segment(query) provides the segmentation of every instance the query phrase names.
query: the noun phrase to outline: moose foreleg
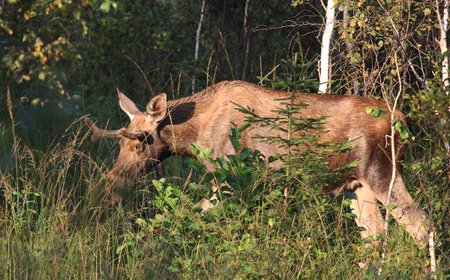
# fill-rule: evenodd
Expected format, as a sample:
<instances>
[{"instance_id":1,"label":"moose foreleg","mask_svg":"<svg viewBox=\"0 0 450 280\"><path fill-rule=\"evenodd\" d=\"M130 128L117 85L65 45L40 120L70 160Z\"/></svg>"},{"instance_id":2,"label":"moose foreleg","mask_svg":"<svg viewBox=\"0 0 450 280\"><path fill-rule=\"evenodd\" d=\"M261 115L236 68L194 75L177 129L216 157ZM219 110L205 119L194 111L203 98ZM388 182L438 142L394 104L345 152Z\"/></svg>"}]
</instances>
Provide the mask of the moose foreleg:
<instances>
[{"instance_id":1,"label":"moose foreleg","mask_svg":"<svg viewBox=\"0 0 450 280\"><path fill-rule=\"evenodd\" d=\"M407 190L401 176L397 175L395 179L389 204L392 204L387 206L387 191L376 195L381 203L388 209L394 206L395 208L390 212L399 224L405 227L406 231L420 244L426 244L429 238L428 231L427 218L420 205L415 202Z\"/></svg>"},{"instance_id":2,"label":"moose foreleg","mask_svg":"<svg viewBox=\"0 0 450 280\"><path fill-rule=\"evenodd\" d=\"M380 210L377 204L377 199L374 193L368 185L361 182L361 186L355 189L353 193L356 197L352 199L351 204L352 213L356 215L355 221L358 226L364 228L361 232L361 236L364 238L376 238L377 235L383 235L383 220L381 215Z\"/></svg>"}]
</instances>

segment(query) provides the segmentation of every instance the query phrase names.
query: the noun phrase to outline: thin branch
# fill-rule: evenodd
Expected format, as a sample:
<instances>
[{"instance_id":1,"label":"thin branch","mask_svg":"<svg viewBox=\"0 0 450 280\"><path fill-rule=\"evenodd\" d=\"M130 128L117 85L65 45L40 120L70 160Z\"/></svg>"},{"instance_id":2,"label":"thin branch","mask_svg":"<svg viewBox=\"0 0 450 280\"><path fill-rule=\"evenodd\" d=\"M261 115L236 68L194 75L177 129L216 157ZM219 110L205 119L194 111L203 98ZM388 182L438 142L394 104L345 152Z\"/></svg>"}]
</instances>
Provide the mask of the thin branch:
<instances>
[{"instance_id":1,"label":"thin branch","mask_svg":"<svg viewBox=\"0 0 450 280\"><path fill-rule=\"evenodd\" d=\"M245 49L244 60L244 64L242 70L242 76L241 74L242 80L244 80L246 79L246 74L248 62L248 57L250 45L249 35L248 28L248 9L250 0L246 0L244 12L244 43Z\"/></svg>"},{"instance_id":2,"label":"thin branch","mask_svg":"<svg viewBox=\"0 0 450 280\"><path fill-rule=\"evenodd\" d=\"M141 73L147 85L153 96L157 95L156 94L153 88L148 80L146 75L142 68L130 57L127 55L124 56L133 63L138 69Z\"/></svg>"},{"instance_id":3,"label":"thin branch","mask_svg":"<svg viewBox=\"0 0 450 280\"><path fill-rule=\"evenodd\" d=\"M388 224L390 211L389 206L391 199L392 191L397 175L397 166L396 162L397 160L397 156L395 142L395 129L394 125L395 119L395 111L397 107L398 101L401 95L402 91L402 81L400 76L400 72L398 64L397 51L394 54L394 58L397 74L399 85L399 89L395 97L393 106L391 107L387 99L386 102L388 108L390 112L390 125L391 129L390 136L391 158L392 168L392 172L391 179L389 185L388 194L386 202L386 212L385 216L384 225L385 234L386 238L383 243L383 250L382 255L381 264L378 271L378 275L380 275L382 270L382 266L385 260L385 252L389 235Z\"/></svg>"},{"instance_id":4,"label":"thin branch","mask_svg":"<svg viewBox=\"0 0 450 280\"><path fill-rule=\"evenodd\" d=\"M347 2L344 6L343 17L343 28L345 33L348 33L349 17L348 5ZM358 84L358 80L356 77L352 77L353 89L353 94L357 96L360 90ZM346 39L345 45L346 47L347 53L351 56L353 56L353 50L354 48L353 43ZM350 62L350 67L355 67L355 63Z\"/></svg>"},{"instance_id":5,"label":"thin branch","mask_svg":"<svg viewBox=\"0 0 450 280\"><path fill-rule=\"evenodd\" d=\"M399 43L402 50L403 55L406 60L409 67L418 81L419 81L423 90L428 90L428 88L425 82L425 78L423 78L419 75L410 59L406 54L406 48L400 36L400 34L394 23L394 22L390 14L385 8L383 4L378 0L377 1L378 3L385 13L389 20L394 31L394 33L398 42Z\"/></svg>"},{"instance_id":6,"label":"thin branch","mask_svg":"<svg viewBox=\"0 0 450 280\"><path fill-rule=\"evenodd\" d=\"M199 51L200 43L200 37L201 29L204 17L204 13L206 4L206 0L203 0L202 3L201 12L197 30L196 33L196 40L194 56L195 64L198 62ZM194 72L192 79L192 94L196 93L195 92L195 85L196 79L195 74Z\"/></svg>"}]
</instances>

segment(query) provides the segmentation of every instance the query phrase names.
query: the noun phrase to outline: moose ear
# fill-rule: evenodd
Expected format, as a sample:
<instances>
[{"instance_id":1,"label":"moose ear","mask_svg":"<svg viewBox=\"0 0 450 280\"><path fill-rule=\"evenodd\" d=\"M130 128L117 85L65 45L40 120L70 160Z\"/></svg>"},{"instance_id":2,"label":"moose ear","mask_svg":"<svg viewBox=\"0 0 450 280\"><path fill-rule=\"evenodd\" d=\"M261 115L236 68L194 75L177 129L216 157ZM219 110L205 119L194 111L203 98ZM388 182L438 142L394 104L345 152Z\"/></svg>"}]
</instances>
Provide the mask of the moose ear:
<instances>
[{"instance_id":1,"label":"moose ear","mask_svg":"<svg viewBox=\"0 0 450 280\"><path fill-rule=\"evenodd\" d=\"M117 90L119 101L120 108L127 114L130 119L130 121L134 119L135 116L142 113L137 107L133 101L132 101L126 96L117 88Z\"/></svg>"},{"instance_id":2,"label":"moose ear","mask_svg":"<svg viewBox=\"0 0 450 280\"><path fill-rule=\"evenodd\" d=\"M167 109L167 97L165 93L162 93L152 98L148 103L146 108L147 112L147 114L151 116L154 120L159 121L165 117Z\"/></svg>"}]
</instances>

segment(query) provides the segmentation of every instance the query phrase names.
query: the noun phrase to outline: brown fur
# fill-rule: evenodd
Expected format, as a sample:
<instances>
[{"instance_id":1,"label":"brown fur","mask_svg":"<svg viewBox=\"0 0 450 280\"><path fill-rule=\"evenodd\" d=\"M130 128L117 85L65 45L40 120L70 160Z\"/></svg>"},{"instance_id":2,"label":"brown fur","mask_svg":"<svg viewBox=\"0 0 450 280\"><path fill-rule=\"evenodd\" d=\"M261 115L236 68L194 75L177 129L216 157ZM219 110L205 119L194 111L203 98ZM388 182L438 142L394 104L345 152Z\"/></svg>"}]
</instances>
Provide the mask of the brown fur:
<instances>
[{"instance_id":1,"label":"brown fur","mask_svg":"<svg viewBox=\"0 0 450 280\"><path fill-rule=\"evenodd\" d=\"M153 111L136 114L127 129L132 132L144 131L152 136L142 147L139 140L120 139L121 150L117 161L109 175L110 180L122 185L133 182L150 167L162 161L172 154L194 156L189 145L194 143L200 146L214 148L213 157L219 157L234 153L229 137L231 125L243 125L246 117L236 109L236 104L253 109L256 114L263 116L275 116L273 110L284 107L277 99L290 97L291 93L277 91L242 81L225 81L210 87L194 95L158 105L160 99L165 101L165 96L160 95L150 101L148 107L155 108L167 108L167 112L159 112L163 119L151 119L157 112ZM390 120L389 111L384 102L371 98L317 94L296 94L296 102L309 105L300 111L301 116L312 118L328 116L324 123L325 134L321 137L320 141L339 143L350 140L354 142L352 151L329 160L329 164L332 169L342 166L354 160L362 160L361 164L343 178L346 187L357 195L353 209L357 216L357 223L365 229L363 236L371 236L382 233L382 220L376 201L386 204L389 183L391 179L392 168L389 141L387 137L390 133ZM427 238L424 213L412 199L405 187L400 171L397 174L390 204L398 205L393 215L417 241L424 242ZM280 132L256 125L253 125L243 133L242 145L260 151L266 156L286 152L285 148L259 141L253 137L259 135L272 135ZM387 114L380 117L373 117L365 112L365 107L382 108ZM136 110L131 103L129 111L123 108L130 116ZM401 112L395 111L396 119L405 119ZM338 190L342 186L333 186L332 191ZM402 156L402 151L398 147L399 160ZM366 204L367 210L362 209Z\"/></svg>"}]
</instances>

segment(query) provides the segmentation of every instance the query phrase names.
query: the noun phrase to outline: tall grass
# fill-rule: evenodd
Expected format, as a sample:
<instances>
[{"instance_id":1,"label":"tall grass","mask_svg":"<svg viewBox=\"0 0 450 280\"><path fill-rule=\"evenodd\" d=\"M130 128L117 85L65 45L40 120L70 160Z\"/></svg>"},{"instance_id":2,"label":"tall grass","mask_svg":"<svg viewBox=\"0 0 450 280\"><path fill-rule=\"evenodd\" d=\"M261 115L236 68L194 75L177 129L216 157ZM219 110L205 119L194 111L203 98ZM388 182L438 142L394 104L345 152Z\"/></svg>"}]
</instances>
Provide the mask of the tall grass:
<instances>
[{"instance_id":1,"label":"tall grass","mask_svg":"<svg viewBox=\"0 0 450 280\"><path fill-rule=\"evenodd\" d=\"M287 167L278 171L270 168L258 152L245 149L235 155L220 159L210 159L207 147L192 146L201 160L220 161L220 167L212 173L207 173L201 162L174 157L166 162L166 179L154 180L152 173L129 189L121 203L111 203L111 194L105 177L115 150L107 141L94 146L89 143L87 132L80 121L75 121L58 140L53 141L43 150L32 148L16 134L14 129L1 123L0 131L0 278L9 279L281 279L429 279L427 250L418 247L398 224L390 222L390 233L381 275L377 275L381 251L360 238L358 229L349 210L349 192L333 198L322 194L323 187L339 175L328 172L322 158L327 156L314 151L307 151L281 158ZM410 143L408 156L404 162L406 182L415 198L420 201L430 216L438 237L437 248L438 280L449 276L450 259L448 207L449 196L445 189L445 176L439 175L441 165L434 163L438 150L432 136L420 137L421 141ZM201 215L195 204L201 199L212 195L210 188L211 179L232 185L234 194L219 193L216 207ZM264 78L263 82L279 88L310 92L315 86L313 79L307 79L302 83ZM294 78L308 77L309 67L295 64L290 75ZM231 131L236 151L240 151L239 129ZM283 191L288 185L289 191L287 201ZM320 127L319 121L306 127ZM275 118L274 130L278 122L286 120ZM291 112L302 108L285 108ZM308 140L314 148L315 138ZM293 130L296 122L288 121ZM344 146L336 148L346 151Z\"/></svg>"},{"instance_id":2,"label":"tall grass","mask_svg":"<svg viewBox=\"0 0 450 280\"><path fill-rule=\"evenodd\" d=\"M286 279L385 279L423 279L429 277L426 271L427 259L426 250L417 247L404 230L393 222L382 276L375 276L380 253L376 248L368 247L359 237L359 233L348 210L348 202L344 195L334 198L321 195L319 189L299 187L290 191L288 209L284 203L283 184L271 178L273 171L259 161L257 154L247 152L229 163L229 169L219 171L236 179L242 186L234 196L223 195L218 207L200 216L194 205L200 198L210 196L209 179L195 162L186 162L182 165L175 161L169 166L186 170L173 170L172 174L186 173L189 168L197 172L197 176L156 181L150 176L142 180L131 193L131 199L119 205L109 203L105 177L107 167L99 158L90 156L85 130L77 121L67 131L66 135L44 153L29 147L18 138L14 139L11 131L3 127L1 138L5 145L14 143L7 164L0 172L1 191L0 202L0 274L3 279L205 279L281 278ZM441 241L438 245L438 276L444 280L449 251ZM357 264L363 260L370 265L362 270ZM441 237L446 228L438 228Z\"/></svg>"}]
</instances>

